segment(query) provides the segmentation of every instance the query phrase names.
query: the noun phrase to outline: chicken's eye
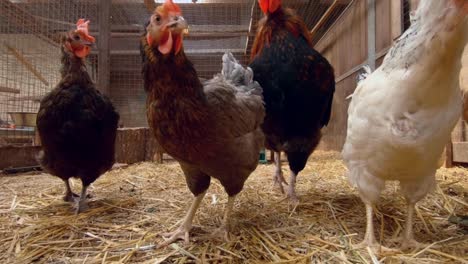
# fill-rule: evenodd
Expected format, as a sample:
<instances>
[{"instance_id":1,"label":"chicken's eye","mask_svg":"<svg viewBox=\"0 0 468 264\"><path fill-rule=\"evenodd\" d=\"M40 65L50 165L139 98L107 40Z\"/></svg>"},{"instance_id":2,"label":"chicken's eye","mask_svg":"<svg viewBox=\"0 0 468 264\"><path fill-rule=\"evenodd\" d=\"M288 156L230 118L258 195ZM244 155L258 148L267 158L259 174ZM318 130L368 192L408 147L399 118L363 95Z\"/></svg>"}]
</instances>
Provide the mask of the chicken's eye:
<instances>
[{"instance_id":1,"label":"chicken's eye","mask_svg":"<svg viewBox=\"0 0 468 264\"><path fill-rule=\"evenodd\" d=\"M78 35L76 35L72 38L77 41L80 40L80 36Z\"/></svg>"},{"instance_id":2,"label":"chicken's eye","mask_svg":"<svg viewBox=\"0 0 468 264\"><path fill-rule=\"evenodd\" d=\"M161 20L161 18L158 14L156 17L155 15L155 20L156 22L160 22Z\"/></svg>"}]
</instances>

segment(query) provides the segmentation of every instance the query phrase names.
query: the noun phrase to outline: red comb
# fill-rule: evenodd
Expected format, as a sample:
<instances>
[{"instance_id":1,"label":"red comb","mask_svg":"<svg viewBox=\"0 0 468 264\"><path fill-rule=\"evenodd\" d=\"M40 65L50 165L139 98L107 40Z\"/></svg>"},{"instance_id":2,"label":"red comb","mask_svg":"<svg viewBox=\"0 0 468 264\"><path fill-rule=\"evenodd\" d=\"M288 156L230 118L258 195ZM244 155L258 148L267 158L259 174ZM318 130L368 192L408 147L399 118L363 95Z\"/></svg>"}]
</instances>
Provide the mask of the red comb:
<instances>
[{"instance_id":1,"label":"red comb","mask_svg":"<svg viewBox=\"0 0 468 264\"><path fill-rule=\"evenodd\" d=\"M81 19L78 20L76 24L77 26L77 31L79 31L83 33L86 40L87 40L91 42L95 42L95 38L90 35L89 34L89 25L90 21L81 18Z\"/></svg>"},{"instance_id":2,"label":"red comb","mask_svg":"<svg viewBox=\"0 0 468 264\"><path fill-rule=\"evenodd\" d=\"M168 13L169 12L181 13L181 11L180 7L171 0L166 0L164 4L164 7Z\"/></svg>"}]
</instances>

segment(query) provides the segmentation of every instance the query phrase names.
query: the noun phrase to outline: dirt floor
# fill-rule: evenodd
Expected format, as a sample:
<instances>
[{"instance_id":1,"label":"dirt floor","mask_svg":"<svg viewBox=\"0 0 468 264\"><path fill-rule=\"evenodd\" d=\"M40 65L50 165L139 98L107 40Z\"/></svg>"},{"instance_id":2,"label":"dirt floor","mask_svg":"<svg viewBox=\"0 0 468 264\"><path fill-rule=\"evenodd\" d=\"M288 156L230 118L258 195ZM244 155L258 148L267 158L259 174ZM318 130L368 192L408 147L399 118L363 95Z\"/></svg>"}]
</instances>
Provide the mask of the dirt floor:
<instances>
[{"instance_id":1,"label":"dirt floor","mask_svg":"<svg viewBox=\"0 0 468 264\"><path fill-rule=\"evenodd\" d=\"M440 169L437 174L438 188L418 204L417 215L414 227L416 239L427 244L427 247L412 251L375 254L366 249L356 249L352 246L362 239L365 231L365 213L364 206L357 194L349 185L345 176L345 168L337 152L316 152L298 178L297 191L301 203L293 207L277 189L272 188L273 165L260 165L246 183L236 202L233 217L233 231L229 243L209 235L220 225L227 196L218 182L213 182L196 216L190 244L186 245L181 241L159 250L156 246L163 241L159 234L174 229L192 201L192 196L186 187L183 175L176 162L167 162L162 165L143 163L111 171L97 180L90 189L90 210L76 217L70 205L62 201L64 186L60 179L41 173L0 177L0 263L238 263L377 263L377 259L384 263L468 263L468 223L459 222L454 215L468 215L468 170L463 168ZM375 220L377 235L385 246L396 247L390 240L401 235L405 214L405 202L397 193L398 187L393 183L388 185L382 197ZM81 187L79 181L73 181L73 187L78 193ZM288 169L285 161L283 171L288 176Z\"/></svg>"}]
</instances>

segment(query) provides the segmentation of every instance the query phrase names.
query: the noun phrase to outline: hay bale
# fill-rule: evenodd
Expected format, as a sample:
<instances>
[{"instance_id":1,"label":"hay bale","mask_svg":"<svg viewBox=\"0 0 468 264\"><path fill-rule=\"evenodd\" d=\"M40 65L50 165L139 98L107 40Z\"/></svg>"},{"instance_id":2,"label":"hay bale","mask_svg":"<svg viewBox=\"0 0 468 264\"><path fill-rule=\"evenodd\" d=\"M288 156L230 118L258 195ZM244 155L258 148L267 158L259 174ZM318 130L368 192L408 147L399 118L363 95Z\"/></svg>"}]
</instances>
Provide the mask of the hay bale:
<instances>
[{"instance_id":1,"label":"hay bale","mask_svg":"<svg viewBox=\"0 0 468 264\"><path fill-rule=\"evenodd\" d=\"M147 134L148 128L136 127L138 128L119 128L117 131L116 141L115 146L116 146L115 153L116 162L120 163L124 163L131 164L144 161L145 160L146 152Z\"/></svg>"},{"instance_id":2,"label":"hay bale","mask_svg":"<svg viewBox=\"0 0 468 264\"><path fill-rule=\"evenodd\" d=\"M41 148L37 146L21 146L9 145L5 145L0 147L0 163L0 169L19 167L32 166L38 165L36 158Z\"/></svg>"}]
</instances>

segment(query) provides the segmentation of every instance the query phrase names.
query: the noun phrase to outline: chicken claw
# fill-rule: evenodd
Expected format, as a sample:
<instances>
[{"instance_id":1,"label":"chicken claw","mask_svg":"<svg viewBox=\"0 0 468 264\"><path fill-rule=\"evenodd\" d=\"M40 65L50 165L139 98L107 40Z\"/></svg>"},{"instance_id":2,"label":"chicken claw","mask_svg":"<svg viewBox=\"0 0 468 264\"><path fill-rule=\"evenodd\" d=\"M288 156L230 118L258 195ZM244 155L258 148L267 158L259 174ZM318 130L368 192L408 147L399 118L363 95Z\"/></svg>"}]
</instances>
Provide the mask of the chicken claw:
<instances>
[{"instance_id":1,"label":"chicken claw","mask_svg":"<svg viewBox=\"0 0 468 264\"><path fill-rule=\"evenodd\" d=\"M76 201L79 197L80 196L72 192L68 192L64 195L63 199L65 202L69 202L71 203L76 202Z\"/></svg>"},{"instance_id":2,"label":"chicken claw","mask_svg":"<svg viewBox=\"0 0 468 264\"><path fill-rule=\"evenodd\" d=\"M86 201L86 198L82 199L80 199L76 204L75 214L79 214L89 209L89 207Z\"/></svg>"},{"instance_id":3,"label":"chicken claw","mask_svg":"<svg viewBox=\"0 0 468 264\"><path fill-rule=\"evenodd\" d=\"M230 242L231 240L230 233L227 227L221 227L217 229L211 234L211 237L216 238L220 238L226 242Z\"/></svg>"},{"instance_id":4,"label":"chicken claw","mask_svg":"<svg viewBox=\"0 0 468 264\"><path fill-rule=\"evenodd\" d=\"M158 245L158 249L159 248L165 247L178 240L184 240L184 244L189 244L189 240L190 236L189 234L190 228L186 228L183 226L181 226L172 232L167 232L160 235L166 240L164 242Z\"/></svg>"},{"instance_id":5,"label":"chicken claw","mask_svg":"<svg viewBox=\"0 0 468 264\"><path fill-rule=\"evenodd\" d=\"M299 204L299 200L296 194L294 187L291 184L288 188L288 191L287 196L289 199L291 203L296 205Z\"/></svg>"},{"instance_id":6,"label":"chicken claw","mask_svg":"<svg viewBox=\"0 0 468 264\"><path fill-rule=\"evenodd\" d=\"M277 171L274 176L273 179L273 184L274 186L278 185L282 194L286 193L285 192L283 186L283 184L289 185L288 184L284 177L282 172L281 171Z\"/></svg>"},{"instance_id":7,"label":"chicken claw","mask_svg":"<svg viewBox=\"0 0 468 264\"><path fill-rule=\"evenodd\" d=\"M406 239L402 237L398 237L400 238L392 239L389 241L395 244L400 244L400 245L399 249L402 251L406 251L412 249L419 249L424 248L428 246L428 244L422 243L419 242L412 238Z\"/></svg>"},{"instance_id":8,"label":"chicken claw","mask_svg":"<svg viewBox=\"0 0 468 264\"><path fill-rule=\"evenodd\" d=\"M411 239L407 240L403 240L400 247L400 250L405 251L405 250L414 249L419 249L424 248L428 246L427 244L421 243L417 241L414 239Z\"/></svg>"},{"instance_id":9,"label":"chicken claw","mask_svg":"<svg viewBox=\"0 0 468 264\"><path fill-rule=\"evenodd\" d=\"M353 246L354 249L363 249L368 247L375 253L394 253L398 252L398 250L386 247L376 242L373 242L369 243L369 241L365 240Z\"/></svg>"}]
</instances>

